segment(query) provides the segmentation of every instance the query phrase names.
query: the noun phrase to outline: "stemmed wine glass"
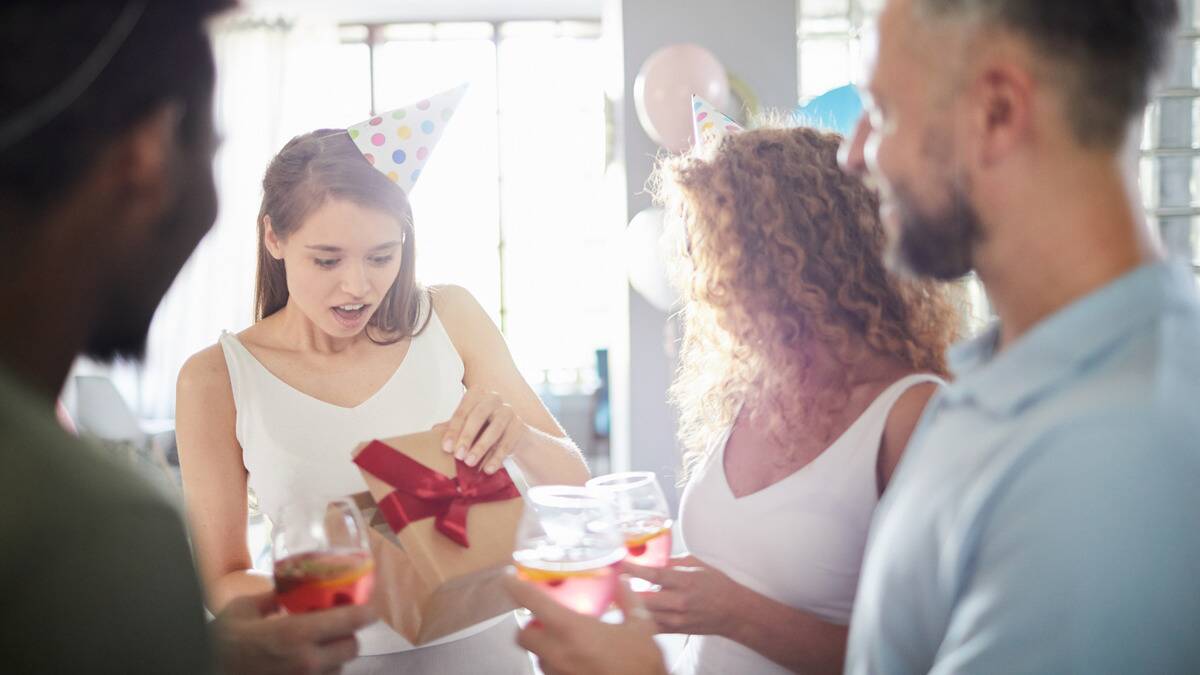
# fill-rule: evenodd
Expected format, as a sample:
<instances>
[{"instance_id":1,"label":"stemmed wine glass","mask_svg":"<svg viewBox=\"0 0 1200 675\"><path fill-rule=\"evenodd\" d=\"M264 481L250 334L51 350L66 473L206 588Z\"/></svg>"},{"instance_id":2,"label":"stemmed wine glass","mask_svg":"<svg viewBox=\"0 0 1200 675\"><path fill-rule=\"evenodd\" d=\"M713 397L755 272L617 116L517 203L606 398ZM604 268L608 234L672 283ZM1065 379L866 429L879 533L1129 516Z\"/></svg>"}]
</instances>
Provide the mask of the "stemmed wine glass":
<instances>
[{"instance_id":1,"label":"stemmed wine glass","mask_svg":"<svg viewBox=\"0 0 1200 675\"><path fill-rule=\"evenodd\" d=\"M526 506L518 531L513 557L519 578L537 585L562 604L580 613L600 617L614 601L619 575L614 566L625 556L612 505L607 500L586 488L571 486L537 486L528 491Z\"/></svg>"},{"instance_id":2,"label":"stemmed wine glass","mask_svg":"<svg viewBox=\"0 0 1200 675\"><path fill-rule=\"evenodd\" d=\"M361 605L368 601L374 582L374 563L371 555L367 530L361 513L350 499L340 499L296 502L285 505L276 516L272 533L272 550L274 558L274 578L278 602L288 613L300 613L320 610L342 605Z\"/></svg>"},{"instance_id":3,"label":"stemmed wine glass","mask_svg":"<svg viewBox=\"0 0 1200 675\"><path fill-rule=\"evenodd\" d=\"M617 512L618 526L623 536L628 562L647 567L665 567L670 559L672 544L671 528L672 524L669 507L662 489L653 471L616 473L600 476L587 481L586 486L607 496L612 502Z\"/></svg>"}]
</instances>

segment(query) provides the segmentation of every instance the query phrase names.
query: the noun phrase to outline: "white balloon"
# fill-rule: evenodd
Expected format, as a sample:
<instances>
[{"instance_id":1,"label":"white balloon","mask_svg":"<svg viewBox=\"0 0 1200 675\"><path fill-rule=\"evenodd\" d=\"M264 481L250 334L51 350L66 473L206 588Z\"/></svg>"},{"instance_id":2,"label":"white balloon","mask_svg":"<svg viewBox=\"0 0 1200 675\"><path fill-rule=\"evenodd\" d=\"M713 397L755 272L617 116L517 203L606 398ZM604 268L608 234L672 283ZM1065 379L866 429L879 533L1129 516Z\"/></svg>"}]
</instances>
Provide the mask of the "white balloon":
<instances>
[{"instance_id":1,"label":"white balloon","mask_svg":"<svg viewBox=\"0 0 1200 675\"><path fill-rule=\"evenodd\" d=\"M722 111L730 108L731 93L728 76L724 67L710 51L696 44L673 44L659 49L649 56L642 65L634 82L633 95L635 107L640 123L650 138L671 152L681 152L688 149L692 140L692 96L696 95L707 100Z\"/></svg>"},{"instance_id":2,"label":"white balloon","mask_svg":"<svg viewBox=\"0 0 1200 675\"><path fill-rule=\"evenodd\" d=\"M649 302L661 311L670 311L680 300L679 294L670 283L667 268L667 252L662 241L663 227L663 210L659 208L649 208L641 211L632 218L625 232L624 243L627 272L630 285Z\"/></svg>"}]
</instances>

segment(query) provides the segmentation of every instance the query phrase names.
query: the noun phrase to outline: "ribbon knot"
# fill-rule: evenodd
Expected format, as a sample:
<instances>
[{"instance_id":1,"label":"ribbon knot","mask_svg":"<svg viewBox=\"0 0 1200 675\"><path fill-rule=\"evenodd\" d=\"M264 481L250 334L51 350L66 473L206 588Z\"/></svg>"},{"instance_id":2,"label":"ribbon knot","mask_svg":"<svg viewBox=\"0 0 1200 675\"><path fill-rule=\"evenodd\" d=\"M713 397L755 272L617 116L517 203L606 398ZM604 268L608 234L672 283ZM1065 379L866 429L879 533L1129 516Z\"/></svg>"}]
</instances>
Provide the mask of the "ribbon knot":
<instances>
[{"instance_id":1,"label":"ribbon knot","mask_svg":"<svg viewBox=\"0 0 1200 675\"><path fill-rule=\"evenodd\" d=\"M353 460L357 465L394 488L386 497L377 501L379 508L393 531L398 533L413 522L432 517L439 532L461 546L470 547L467 535L467 515L471 505L520 497L519 492L506 471L502 469L491 475L473 469L460 460L455 460L456 476L452 478L427 467L380 441L376 440L366 446Z\"/></svg>"}]
</instances>

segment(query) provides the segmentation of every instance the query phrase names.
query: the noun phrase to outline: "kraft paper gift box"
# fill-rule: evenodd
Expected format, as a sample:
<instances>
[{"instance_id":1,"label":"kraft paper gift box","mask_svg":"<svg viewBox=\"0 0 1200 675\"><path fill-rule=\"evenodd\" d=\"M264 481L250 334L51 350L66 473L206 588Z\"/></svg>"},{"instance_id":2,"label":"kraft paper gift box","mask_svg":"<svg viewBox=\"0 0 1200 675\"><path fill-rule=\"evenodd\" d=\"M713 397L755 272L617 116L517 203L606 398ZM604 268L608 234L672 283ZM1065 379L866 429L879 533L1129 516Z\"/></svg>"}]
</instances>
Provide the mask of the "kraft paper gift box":
<instances>
[{"instance_id":1,"label":"kraft paper gift box","mask_svg":"<svg viewBox=\"0 0 1200 675\"><path fill-rule=\"evenodd\" d=\"M415 645L421 645L516 609L501 583L505 567L511 563L516 533L524 503L513 481L504 468L489 476L463 463L441 449L441 433L425 432L363 443L354 450L354 457L370 492L354 496L368 524L371 547L376 566L376 589L373 603L382 620Z\"/></svg>"}]
</instances>

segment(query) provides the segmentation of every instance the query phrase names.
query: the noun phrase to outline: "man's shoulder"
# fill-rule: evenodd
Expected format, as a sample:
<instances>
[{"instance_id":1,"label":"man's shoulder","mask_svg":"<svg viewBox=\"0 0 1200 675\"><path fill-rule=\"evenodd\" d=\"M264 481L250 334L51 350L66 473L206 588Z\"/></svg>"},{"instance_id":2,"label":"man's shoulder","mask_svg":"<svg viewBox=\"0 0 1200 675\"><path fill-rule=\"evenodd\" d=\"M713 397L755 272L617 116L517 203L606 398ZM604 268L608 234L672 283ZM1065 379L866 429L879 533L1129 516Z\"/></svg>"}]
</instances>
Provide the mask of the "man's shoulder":
<instances>
[{"instance_id":1,"label":"man's shoulder","mask_svg":"<svg viewBox=\"0 0 1200 675\"><path fill-rule=\"evenodd\" d=\"M99 452L95 447L64 432L49 414L15 399L9 393L0 395L0 459L0 530L14 536L21 530L68 526L72 523L93 522L106 519L112 512L123 511L161 512L177 516L174 508L159 490L136 474L131 468Z\"/></svg>"},{"instance_id":2,"label":"man's shoulder","mask_svg":"<svg viewBox=\"0 0 1200 675\"><path fill-rule=\"evenodd\" d=\"M1093 400L1091 406L1062 409L1017 432L1009 447L1000 449L1001 458L976 486L980 515L989 520L998 513L1033 511L1056 516L1042 523L1049 527L1073 514L1081 519L1108 518L1108 528L1145 526L1138 514L1156 514L1172 522L1171 512L1200 512L1200 494L1193 487L1200 483L1200 417L1191 408L1200 397L1200 389L1194 385L1176 387L1153 383L1150 377L1123 380L1124 389ZM1187 393L1186 401L1171 398Z\"/></svg>"},{"instance_id":3,"label":"man's shoulder","mask_svg":"<svg viewBox=\"0 0 1200 675\"><path fill-rule=\"evenodd\" d=\"M984 504L1000 505L1016 494L1027 508L1070 509L1087 497L1115 504L1125 501L1147 504L1177 497L1178 491L1200 482L1200 414L1195 406L1200 399L1200 313L1188 312L1165 316L1144 326L1118 347L1085 364L1053 392L1007 422L999 444L981 460L986 468L974 475L972 490L985 514L989 510ZM1095 490L1102 485L1108 494Z\"/></svg>"},{"instance_id":4,"label":"man's shoulder","mask_svg":"<svg viewBox=\"0 0 1200 675\"><path fill-rule=\"evenodd\" d=\"M1073 364L1046 396L1037 399L1014 420L1024 433L1018 435L1029 442L1069 450L1079 445L1072 439L1082 436L1118 437L1127 440L1134 436L1140 444L1161 445L1160 440L1184 437L1200 438L1200 414L1196 414L1196 402L1200 400L1200 304L1188 301L1177 303L1151 320L1123 334L1106 348Z\"/></svg>"},{"instance_id":5,"label":"man's shoulder","mask_svg":"<svg viewBox=\"0 0 1200 675\"><path fill-rule=\"evenodd\" d=\"M92 445L63 433L44 432L8 424L0 439L3 448L0 452L0 494L33 496L42 495L62 501L95 507L112 506L169 506L161 494L128 467L101 453Z\"/></svg>"},{"instance_id":6,"label":"man's shoulder","mask_svg":"<svg viewBox=\"0 0 1200 675\"><path fill-rule=\"evenodd\" d=\"M159 491L123 465L58 428L52 416L17 387L0 385L0 566L0 588L6 600L0 607L0 653L19 670L33 672L78 672L95 669L89 660L99 659L105 672L210 672L211 666L200 595L180 514Z\"/></svg>"}]
</instances>

